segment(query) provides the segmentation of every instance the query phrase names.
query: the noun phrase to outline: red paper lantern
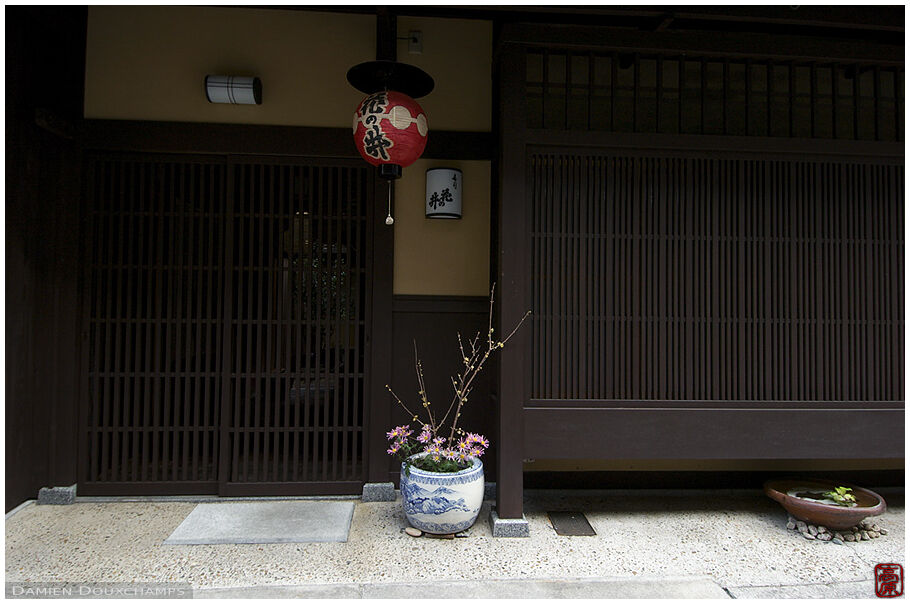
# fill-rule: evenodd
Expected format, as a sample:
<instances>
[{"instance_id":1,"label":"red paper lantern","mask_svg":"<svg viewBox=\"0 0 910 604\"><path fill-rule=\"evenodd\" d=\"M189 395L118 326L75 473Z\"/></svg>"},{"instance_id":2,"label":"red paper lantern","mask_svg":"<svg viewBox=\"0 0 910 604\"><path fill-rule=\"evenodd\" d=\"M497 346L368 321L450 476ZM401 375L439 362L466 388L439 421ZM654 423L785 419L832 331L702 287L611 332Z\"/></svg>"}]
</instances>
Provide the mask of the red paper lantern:
<instances>
[{"instance_id":1,"label":"red paper lantern","mask_svg":"<svg viewBox=\"0 0 910 604\"><path fill-rule=\"evenodd\" d=\"M402 93L394 91L382 91L369 95L360 103L354 116L353 127L355 144L363 159L374 166L389 164L406 167L418 159L424 151L427 139L428 125L426 116L419 104L412 98Z\"/></svg>"}]
</instances>

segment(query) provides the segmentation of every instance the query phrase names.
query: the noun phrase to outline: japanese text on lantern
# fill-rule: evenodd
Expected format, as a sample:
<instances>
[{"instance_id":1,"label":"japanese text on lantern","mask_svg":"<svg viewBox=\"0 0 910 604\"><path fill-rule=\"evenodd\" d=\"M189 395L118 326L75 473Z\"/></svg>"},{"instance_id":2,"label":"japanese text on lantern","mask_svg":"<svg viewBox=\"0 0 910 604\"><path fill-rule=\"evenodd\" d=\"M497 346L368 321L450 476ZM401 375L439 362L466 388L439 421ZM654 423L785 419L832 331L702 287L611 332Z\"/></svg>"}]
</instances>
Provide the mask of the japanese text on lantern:
<instances>
[{"instance_id":1,"label":"japanese text on lantern","mask_svg":"<svg viewBox=\"0 0 910 604\"><path fill-rule=\"evenodd\" d=\"M365 152L376 159L388 160L389 156L385 149L393 146L393 142L387 138L380 126L380 116L384 113L388 103L388 99L386 93L377 93L365 100L363 106L364 122L366 129L363 140Z\"/></svg>"},{"instance_id":2,"label":"japanese text on lantern","mask_svg":"<svg viewBox=\"0 0 910 604\"><path fill-rule=\"evenodd\" d=\"M438 207L444 207L447 202L452 202L453 200L452 194L448 188L444 188L440 193L434 192L431 195L429 204L434 210Z\"/></svg>"}]
</instances>

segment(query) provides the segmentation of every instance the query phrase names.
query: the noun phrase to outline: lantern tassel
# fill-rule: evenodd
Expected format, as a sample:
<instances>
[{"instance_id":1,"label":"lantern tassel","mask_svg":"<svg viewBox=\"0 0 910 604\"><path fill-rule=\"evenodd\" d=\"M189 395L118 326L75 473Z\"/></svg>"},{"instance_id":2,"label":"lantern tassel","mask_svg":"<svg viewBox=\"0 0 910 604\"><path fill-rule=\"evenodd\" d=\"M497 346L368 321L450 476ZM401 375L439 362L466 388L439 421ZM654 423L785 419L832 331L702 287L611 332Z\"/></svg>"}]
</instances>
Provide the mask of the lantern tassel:
<instances>
[{"instance_id":1,"label":"lantern tassel","mask_svg":"<svg viewBox=\"0 0 910 604\"><path fill-rule=\"evenodd\" d=\"M385 224L390 226L394 224L394 219L391 215L392 188L392 180L388 180L388 212L387 217L385 221Z\"/></svg>"}]
</instances>

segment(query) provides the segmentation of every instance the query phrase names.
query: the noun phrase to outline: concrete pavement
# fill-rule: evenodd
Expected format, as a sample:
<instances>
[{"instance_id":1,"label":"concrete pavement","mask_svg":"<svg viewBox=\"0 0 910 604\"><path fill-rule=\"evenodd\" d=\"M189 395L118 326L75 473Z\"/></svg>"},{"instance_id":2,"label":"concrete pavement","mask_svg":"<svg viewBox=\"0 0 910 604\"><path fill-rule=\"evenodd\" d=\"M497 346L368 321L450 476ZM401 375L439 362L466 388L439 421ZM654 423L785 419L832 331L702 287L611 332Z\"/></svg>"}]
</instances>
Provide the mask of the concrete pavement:
<instances>
[{"instance_id":1,"label":"concrete pavement","mask_svg":"<svg viewBox=\"0 0 910 604\"><path fill-rule=\"evenodd\" d=\"M570 579L566 578L511 580L443 581L424 583L369 583L330 585L257 587L197 590L193 597L200 598L333 598L356 599L418 599L435 598L458 599L544 599L567 598L627 599L640 598L706 599L730 599L729 595L709 577L663 577L630 579L616 578Z\"/></svg>"}]
</instances>

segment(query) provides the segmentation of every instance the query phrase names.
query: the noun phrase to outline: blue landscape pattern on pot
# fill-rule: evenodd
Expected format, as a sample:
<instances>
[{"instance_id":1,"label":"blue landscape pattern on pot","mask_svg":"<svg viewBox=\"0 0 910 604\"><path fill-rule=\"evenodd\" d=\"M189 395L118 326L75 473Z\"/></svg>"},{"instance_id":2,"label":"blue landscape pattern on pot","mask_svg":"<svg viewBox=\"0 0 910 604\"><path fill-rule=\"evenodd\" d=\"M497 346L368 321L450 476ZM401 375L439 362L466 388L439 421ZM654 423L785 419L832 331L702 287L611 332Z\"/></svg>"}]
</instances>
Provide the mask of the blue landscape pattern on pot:
<instances>
[{"instance_id":1,"label":"blue landscape pattern on pot","mask_svg":"<svg viewBox=\"0 0 910 604\"><path fill-rule=\"evenodd\" d=\"M409 467L402 464L401 477L401 487L404 510L408 521L414 527L427 532L439 534L455 533L467 530L475 521L480 511L483 501L483 491L484 479L482 462L475 458L470 468L454 473L427 472L416 467Z\"/></svg>"},{"instance_id":2,"label":"blue landscape pattern on pot","mask_svg":"<svg viewBox=\"0 0 910 604\"><path fill-rule=\"evenodd\" d=\"M438 516L453 510L466 512L470 511L463 498L456 499L452 496L458 496L457 492L445 487L441 487L431 492L419 486L412 481L408 481L403 490L405 494L405 509L408 514L421 514Z\"/></svg>"}]
</instances>

